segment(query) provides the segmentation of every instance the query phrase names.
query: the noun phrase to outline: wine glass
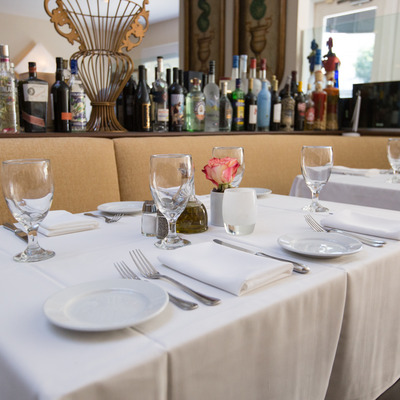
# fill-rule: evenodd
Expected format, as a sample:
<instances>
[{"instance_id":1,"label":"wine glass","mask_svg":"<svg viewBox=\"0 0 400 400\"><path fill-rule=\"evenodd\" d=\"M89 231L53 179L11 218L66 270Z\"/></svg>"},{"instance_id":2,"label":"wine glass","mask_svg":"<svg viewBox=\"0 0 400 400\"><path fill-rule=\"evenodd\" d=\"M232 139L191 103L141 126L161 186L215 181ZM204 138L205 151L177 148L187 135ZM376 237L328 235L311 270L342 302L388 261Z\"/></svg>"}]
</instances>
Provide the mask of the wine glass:
<instances>
[{"instance_id":1,"label":"wine glass","mask_svg":"<svg viewBox=\"0 0 400 400\"><path fill-rule=\"evenodd\" d=\"M399 183L400 181L400 140L399 138L390 138L389 140L388 138L387 150L387 154L388 160L391 166L393 171L393 175L389 180L388 182L393 183Z\"/></svg>"},{"instance_id":2,"label":"wine glass","mask_svg":"<svg viewBox=\"0 0 400 400\"><path fill-rule=\"evenodd\" d=\"M245 168L244 155L244 151L243 147L214 147L212 153L213 158L222 158L229 157L237 159L240 165L234 178L230 186L233 187L239 187L242 180Z\"/></svg>"},{"instance_id":3,"label":"wine glass","mask_svg":"<svg viewBox=\"0 0 400 400\"><path fill-rule=\"evenodd\" d=\"M33 262L45 260L54 256L56 252L42 249L38 242L37 231L40 223L46 216L51 206L53 197L54 189L50 161L45 159L22 159L18 160L10 160L2 162L2 183L3 193L7 204L14 218L21 223L28 234L28 246L23 252L14 256L14 260L20 262Z\"/></svg>"},{"instance_id":4,"label":"wine glass","mask_svg":"<svg viewBox=\"0 0 400 400\"><path fill-rule=\"evenodd\" d=\"M319 203L319 194L323 187L327 182L330 176L333 165L333 151L331 146L303 146L301 154L301 168L304 179L312 194L312 200L311 204L303 208L303 210L311 212L326 212L330 210L323 206Z\"/></svg>"},{"instance_id":5,"label":"wine glass","mask_svg":"<svg viewBox=\"0 0 400 400\"><path fill-rule=\"evenodd\" d=\"M185 154L160 154L158 155L152 155L150 161L150 187L153 198L158 208L168 221L168 235L163 239L155 243L158 248L170 250L190 244L188 240L182 239L176 232L176 221L185 208L192 191L194 179L194 168L191 155Z\"/></svg>"}]
</instances>

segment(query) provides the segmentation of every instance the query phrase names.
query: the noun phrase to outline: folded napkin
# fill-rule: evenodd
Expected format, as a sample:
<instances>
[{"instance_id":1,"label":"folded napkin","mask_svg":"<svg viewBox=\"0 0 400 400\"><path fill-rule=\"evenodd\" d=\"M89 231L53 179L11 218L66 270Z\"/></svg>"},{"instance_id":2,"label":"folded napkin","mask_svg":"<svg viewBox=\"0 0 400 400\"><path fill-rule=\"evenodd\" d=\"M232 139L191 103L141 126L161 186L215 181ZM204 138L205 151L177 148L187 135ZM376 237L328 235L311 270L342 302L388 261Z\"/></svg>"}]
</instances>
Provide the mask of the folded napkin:
<instances>
[{"instance_id":1,"label":"folded napkin","mask_svg":"<svg viewBox=\"0 0 400 400\"><path fill-rule=\"evenodd\" d=\"M371 169L360 169L352 168L341 166L333 166L332 171L332 173L335 173L349 175L362 176L369 177L376 176L380 174L380 170L375 168Z\"/></svg>"},{"instance_id":2,"label":"folded napkin","mask_svg":"<svg viewBox=\"0 0 400 400\"><path fill-rule=\"evenodd\" d=\"M46 236L54 236L77 232L98 228L99 226L99 222L95 220L79 215L73 214L69 212L62 210L56 210L54 211L50 211L43 221L39 225L39 232Z\"/></svg>"},{"instance_id":3,"label":"folded napkin","mask_svg":"<svg viewBox=\"0 0 400 400\"><path fill-rule=\"evenodd\" d=\"M173 269L198 280L226 291L238 296L277 280L291 275L293 267L291 263L283 262L256 256L218 245L212 242L208 242L180 248L171 252L166 252L158 257L159 261L165 265Z\"/></svg>"},{"instance_id":4,"label":"folded napkin","mask_svg":"<svg viewBox=\"0 0 400 400\"><path fill-rule=\"evenodd\" d=\"M343 210L333 215L329 215L321 220L322 225L329 227L380 237L391 239L400 240L400 220L383 218L360 213L349 210Z\"/></svg>"}]
</instances>

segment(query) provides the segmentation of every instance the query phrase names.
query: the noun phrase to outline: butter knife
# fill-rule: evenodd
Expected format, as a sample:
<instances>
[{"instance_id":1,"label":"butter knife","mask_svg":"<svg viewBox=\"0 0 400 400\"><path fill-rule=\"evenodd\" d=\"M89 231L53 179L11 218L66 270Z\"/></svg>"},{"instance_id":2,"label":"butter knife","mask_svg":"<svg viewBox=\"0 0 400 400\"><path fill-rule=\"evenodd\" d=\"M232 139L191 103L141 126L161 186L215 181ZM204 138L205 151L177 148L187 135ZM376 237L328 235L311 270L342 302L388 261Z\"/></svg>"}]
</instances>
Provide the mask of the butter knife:
<instances>
[{"instance_id":1,"label":"butter knife","mask_svg":"<svg viewBox=\"0 0 400 400\"><path fill-rule=\"evenodd\" d=\"M213 239L214 242L220 245L221 245L237 250L249 253L257 256L261 256L270 258L275 259L280 261L289 262L293 264L293 271L303 274L310 272L310 268L305 265L292 260L282 258L266 254L266 253L255 251L245 248L217 239Z\"/></svg>"},{"instance_id":2,"label":"butter knife","mask_svg":"<svg viewBox=\"0 0 400 400\"><path fill-rule=\"evenodd\" d=\"M6 229L15 233L14 234L22 240L28 243L28 237L27 233L20 229L14 226L13 224L9 223L4 223L3 225L5 229Z\"/></svg>"}]
</instances>

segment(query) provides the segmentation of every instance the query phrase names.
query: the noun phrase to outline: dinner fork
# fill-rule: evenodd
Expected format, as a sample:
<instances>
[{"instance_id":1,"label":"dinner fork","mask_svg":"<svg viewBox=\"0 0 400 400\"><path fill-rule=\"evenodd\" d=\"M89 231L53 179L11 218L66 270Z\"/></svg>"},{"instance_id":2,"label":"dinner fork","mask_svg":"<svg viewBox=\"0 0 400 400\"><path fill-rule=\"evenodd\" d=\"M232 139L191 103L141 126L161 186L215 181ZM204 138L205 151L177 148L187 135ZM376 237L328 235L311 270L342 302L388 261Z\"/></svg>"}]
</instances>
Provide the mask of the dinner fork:
<instances>
[{"instance_id":1,"label":"dinner fork","mask_svg":"<svg viewBox=\"0 0 400 400\"><path fill-rule=\"evenodd\" d=\"M317 222L310 214L306 214L304 217L309 226L316 232L334 232L346 235L355 238L359 240L363 243L370 246L375 247L382 247L386 242L382 240L377 240L369 238L365 236L333 228L328 228L324 227Z\"/></svg>"},{"instance_id":2,"label":"dinner fork","mask_svg":"<svg viewBox=\"0 0 400 400\"><path fill-rule=\"evenodd\" d=\"M115 214L111 217L104 216L104 215L89 213L84 213L84 215L99 218L104 218L106 223L112 223L117 222L122 218L123 214Z\"/></svg>"},{"instance_id":3,"label":"dinner fork","mask_svg":"<svg viewBox=\"0 0 400 400\"><path fill-rule=\"evenodd\" d=\"M119 262L114 262L114 266L120 274L122 278L126 279L130 279L141 280L128 266L124 261ZM198 303L191 302L175 296L168 292L169 300L180 308L184 310L192 310L198 308Z\"/></svg>"},{"instance_id":4,"label":"dinner fork","mask_svg":"<svg viewBox=\"0 0 400 400\"><path fill-rule=\"evenodd\" d=\"M190 295L192 296L204 304L210 306L218 305L221 301L220 299L205 295L193 290L185 285L170 277L166 275L159 273L144 255L140 250L137 249L129 252L136 266L142 275L149 279L162 279L170 281Z\"/></svg>"}]
</instances>

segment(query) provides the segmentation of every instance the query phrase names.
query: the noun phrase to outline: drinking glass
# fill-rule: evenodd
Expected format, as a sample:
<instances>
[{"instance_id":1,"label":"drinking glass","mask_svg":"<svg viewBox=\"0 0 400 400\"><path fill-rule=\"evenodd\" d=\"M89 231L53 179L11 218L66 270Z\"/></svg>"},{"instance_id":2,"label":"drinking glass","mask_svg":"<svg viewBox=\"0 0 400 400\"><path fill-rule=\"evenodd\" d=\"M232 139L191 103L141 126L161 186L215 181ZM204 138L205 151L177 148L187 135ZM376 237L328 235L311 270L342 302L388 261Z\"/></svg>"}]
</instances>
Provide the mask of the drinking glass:
<instances>
[{"instance_id":1,"label":"drinking glass","mask_svg":"<svg viewBox=\"0 0 400 400\"><path fill-rule=\"evenodd\" d=\"M46 216L51 206L53 198L54 188L50 161L45 159L22 159L18 160L10 160L2 162L2 183L3 193L7 204L14 218L21 223L28 234L28 246L23 252L14 256L14 260L20 262L33 262L45 260L54 256L56 252L42 249L38 242L37 231L40 223Z\"/></svg>"},{"instance_id":2,"label":"drinking glass","mask_svg":"<svg viewBox=\"0 0 400 400\"><path fill-rule=\"evenodd\" d=\"M389 180L388 182L393 183L399 183L400 181L400 139L398 138L390 138L389 140L388 138L387 150L387 154L388 160L391 166L393 171L393 175Z\"/></svg>"},{"instance_id":3,"label":"drinking glass","mask_svg":"<svg viewBox=\"0 0 400 400\"><path fill-rule=\"evenodd\" d=\"M226 232L233 235L246 235L252 233L256 224L257 208L257 198L255 190L250 188L231 188L224 191L222 210L224 225Z\"/></svg>"},{"instance_id":4,"label":"drinking glass","mask_svg":"<svg viewBox=\"0 0 400 400\"><path fill-rule=\"evenodd\" d=\"M331 146L303 146L301 153L301 170L306 183L312 194L312 200L311 204L303 208L303 210L311 212L326 212L330 210L323 206L319 203L319 195L323 187L327 182L330 176L333 165L333 151Z\"/></svg>"},{"instance_id":5,"label":"drinking glass","mask_svg":"<svg viewBox=\"0 0 400 400\"><path fill-rule=\"evenodd\" d=\"M231 184L231 187L238 187L242 180L245 168L244 155L244 151L243 147L214 147L212 153L213 158L222 158L229 157L237 159L240 165L234 178Z\"/></svg>"},{"instance_id":6,"label":"drinking glass","mask_svg":"<svg viewBox=\"0 0 400 400\"><path fill-rule=\"evenodd\" d=\"M191 243L187 240L180 238L176 231L176 221L185 208L192 191L194 179L194 168L191 155L185 154L160 154L158 155L152 155L150 161L150 187L153 198L158 208L168 221L168 233L165 238L155 243L158 248L169 250L184 246Z\"/></svg>"}]
</instances>

